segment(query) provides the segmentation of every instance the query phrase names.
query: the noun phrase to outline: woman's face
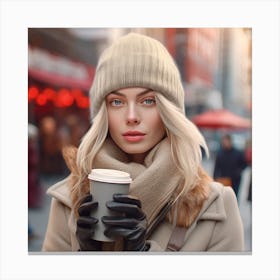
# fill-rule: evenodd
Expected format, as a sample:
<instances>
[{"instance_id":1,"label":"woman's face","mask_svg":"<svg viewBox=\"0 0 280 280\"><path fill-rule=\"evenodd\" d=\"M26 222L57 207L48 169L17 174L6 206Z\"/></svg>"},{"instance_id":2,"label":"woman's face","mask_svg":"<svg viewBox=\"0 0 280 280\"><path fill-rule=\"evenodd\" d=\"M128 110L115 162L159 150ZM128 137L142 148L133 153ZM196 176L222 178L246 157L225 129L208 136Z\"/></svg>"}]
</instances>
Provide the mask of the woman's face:
<instances>
[{"instance_id":1,"label":"woman's face","mask_svg":"<svg viewBox=\"0 0 280 280\"><path fill-rule=\"evenodd\" d=\"M126 88L115 91L106 96L106 103L108 114L109 130L111 137L118 146L125 152L131 155L131 160L138 162L142 162L146 155L165 135L165 128L158 111L156 104L154 91L144 88L133 87L135 88Z\"/></svg>"}]
</instances>

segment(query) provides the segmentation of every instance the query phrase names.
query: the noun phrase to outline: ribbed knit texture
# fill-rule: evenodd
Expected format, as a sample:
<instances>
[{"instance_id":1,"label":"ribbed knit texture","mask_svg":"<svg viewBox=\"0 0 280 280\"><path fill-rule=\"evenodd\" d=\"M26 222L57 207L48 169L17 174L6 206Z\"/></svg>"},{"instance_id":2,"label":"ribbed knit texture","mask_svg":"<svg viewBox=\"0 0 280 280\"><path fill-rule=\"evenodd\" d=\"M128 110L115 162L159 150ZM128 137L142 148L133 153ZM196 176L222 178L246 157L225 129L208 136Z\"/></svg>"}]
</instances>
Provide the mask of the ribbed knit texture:
<instances>
[{"instance_id":1,"label":"ribbed knit texture","mask_svg":"<svg viewBox=\"0 0 280 280\"><path fill-rule=\"evenodd\" d=\"M122 37L109 47L101 54L97 67L94 80L90 91L91 101L91 118L95 117L106 95L113 91L123 88L132 87L140 87L149 88L164 95L169 100L179 108L184 111L184 91L182 85L179 71L172 57L163 45L158 41L147 36L134 33L130 33Z\"/></svg>"}]
</instances>

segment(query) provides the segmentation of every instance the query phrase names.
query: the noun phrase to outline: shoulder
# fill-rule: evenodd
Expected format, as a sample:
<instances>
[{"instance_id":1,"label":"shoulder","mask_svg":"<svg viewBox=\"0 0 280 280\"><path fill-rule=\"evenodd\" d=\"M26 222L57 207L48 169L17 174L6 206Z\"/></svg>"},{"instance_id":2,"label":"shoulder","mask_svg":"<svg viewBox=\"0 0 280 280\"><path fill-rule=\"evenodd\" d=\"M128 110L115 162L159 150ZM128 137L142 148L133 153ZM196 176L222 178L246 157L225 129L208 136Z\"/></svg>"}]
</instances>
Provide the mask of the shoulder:
<instances>
[{"instance_id":1,"label":"shoulder","mask_svg":"<svg viewBox=\"0 0 280 280\"><path fill-rule=\"evenodd\" d=\"M42 251L54 251L59 252L66 251L70 251L77 245L73 245L75 241L73 237L75 234L75 222L70 199L70 193L67 182L67 178L50 187L46 193L52 197L50 207L48 223L44 240L42 248Z\"/></svg>"},{"instance_id":2,"label":"shoulder","mask_svg":"<svg viewBox=\"0 0 280 280\"><path fill-rule=\"evenodd\" d=\"M224 188L222 184L215 182L211 182L209 185L210 190L208 199L204 201L202 208L198 217L199 220L217 220L217 221L225 219L224 199L223 198Z\"/></svg>"},{"instance_id":3,"label":"shoulder","mask_svg":"<svg viewBox=\"0 0 280 280\"><path fill-rule=\"evenodd\" d=\"M68 183L69 177L66 178L49 187L46 193L50 196L56 199L63 204L71 208L72 206L71 196L69 184Z\"/></svg>"},{"instance_id":4,"label":"shoulder","mask_svg":"<svg viewBox=\"0 0 280 280\"><path fill-rule=\"evenodd\" d=\"M237 202L236 196L232 188L230 187L225 186L222 184L218 182L211 182L210 185L211 194L210 195L210 200L211 198L215 200L219 199L223 200L223 202L224 204L230 202L230 201L233 202L233 201Z\"/></svg>"},{"instance_id":5,"label":"shoulder","mask_svg":"<svg viewBox=\"0 0 280 280\"><path fill-rule=\"evenodd\" d=\"M209 245L209 250L218 251L242 251L244 246L243 226L238 205L236 197L234 192L231 187L225 187L218 183L211 183L211 189L212 191L210 195L207 208L203 214L202 214L201 218L211 219L215 221L215 227L213 231L211 241Z\"/></svg>"},{"instance_id":6,"label":"shoulder","mask_svg":"<svg viewBox=\"0 0 280 280\"><path fill-rule=\"evenodd\" d=\"M216 182L212 182L211 184L210 182L210 193L208 198L204 203L203 207L202 205L201 215L204 219L206 215L212 217L216 217L217 220L222 220L226 219L227 215L227 212L232 210L233 209L239 211L236 196L234 192L231 187L226 187L224 186L220 183Z\"/></svg>"},{"instance_id":7,"label":"shoulder","mask_svg":"<svg viewBox=\"0 0 280 280\"><path fill-rule=\"evenodd\" d=\"M232 188L228 186L222 186L221 189L222 187L221 193L225 208L227 209L229 208L233 208L238 207L237 199L235 194Z\"/></svg>"}]
</instances>

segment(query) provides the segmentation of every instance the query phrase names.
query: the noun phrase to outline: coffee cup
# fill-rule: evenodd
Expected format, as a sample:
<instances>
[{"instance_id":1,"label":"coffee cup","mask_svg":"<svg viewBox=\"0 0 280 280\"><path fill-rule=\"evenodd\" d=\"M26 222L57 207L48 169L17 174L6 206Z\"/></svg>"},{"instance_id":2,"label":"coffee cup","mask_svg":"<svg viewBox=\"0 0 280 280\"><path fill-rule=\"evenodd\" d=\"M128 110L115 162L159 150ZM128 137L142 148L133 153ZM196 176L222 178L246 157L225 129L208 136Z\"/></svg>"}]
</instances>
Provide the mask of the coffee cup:
<instances>
[{"instance_id":1,"label":"coffee cup","mask_svg":"<svg viewBox=\"0 0 280 280\"><path fill-rule=\"evenodd\" d=\"M130 184L132 180L129 173L123 172L118 170L108 169L92 169L91 173L87 176L90 181L90 192L93 196L94 200L98 201L98 205L97 209L92 210L91 215L99 220L95 227L93 239L98 241L109 242L115 241L114 240L104 235L104 232L107 226L101 222L101 217L106 216L114 216L119 214L113 211L109 210L106 206L106 202L113 200L113 194L117 193L124 194L128 194Z\"/></svg>"}]
</instances>

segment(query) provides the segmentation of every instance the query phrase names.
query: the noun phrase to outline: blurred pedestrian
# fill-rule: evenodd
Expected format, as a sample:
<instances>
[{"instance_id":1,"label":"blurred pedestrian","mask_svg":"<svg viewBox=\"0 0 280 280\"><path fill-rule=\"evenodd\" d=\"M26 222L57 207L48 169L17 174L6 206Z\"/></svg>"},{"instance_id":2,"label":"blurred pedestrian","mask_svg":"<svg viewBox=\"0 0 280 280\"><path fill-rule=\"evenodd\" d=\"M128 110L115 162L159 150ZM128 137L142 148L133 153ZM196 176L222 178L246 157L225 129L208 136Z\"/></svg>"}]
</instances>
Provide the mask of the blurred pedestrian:
<instances>
[{"instance_id":1,"label":"blurred pedestrian","mask_svg":"<svg viewBox=\"0 0 280 280\"><path fill-rule=\"evenodd\" d=\"M159 41L143 35L132 33L121 38L103 52L98 63L91 91L91 107L92 125L84 136L78 149L73 147L64 150L65 159L71 171L71 175L50 188L47 193L53 197L46 234L42 251L100 251L104 250L143 251L219 251L225 252L240 251L244 249L243 227L235 195L231 188L225 188L220 184L213 182L201 166L201 148L208 152L205 140L195 125L185 117L184 106L184 92L178 69L169 53ZM112 201L107 201L107 207L118 215L113 217L105 216L98 220L91 211L99 207L94 195L89 194L89 181L87 177L93 168L117 169L129 173L133 179L128 195L113 194ZM116 240L120 238L124 240L123 248L117 249L113 242L108 246L102 242L95 240L95 233L97 223L103 223L108 227L104 234Z\"/></svg>"},{"instance_id":2,"label":"blurred pedestrian","mask_svg":"<svg viewBox=\"0 0 280 280\"><path fill-rule=\"evenodd\" d=\"M38 139L38 128L34 125L29 123L28 126L28 207L31 208L37 208L42 206L42 191L40 182L39 171L39 162Z\"/></svg>"},{"instance_id":3,"label":"blurred pedestrian","mask_svg":"<svg viewBox=\"0 0 280 280\"><path fill-rule=\"evenodd\" d=\"M42 175L53 176L61 175L66 173L66 166L62 156L62 149L64 145L68 143L68 139L62 131L58 125L56 120L51 116L46 116L41 120L39 130L40 128L40 171Z\"/></svg>"},{"instance_id":4,"label":"blurred pedestrian","mask_svg":"<svg viewBox=\"0 0 280 280\"><path fill-rule=\"evenodd\" d=\"M214 179L219 182L227 186L231 186L233 189L238 198L238 194L241 177L242 172L247 165L245 160L244 153L240 151L234 147L232 141L232 137L228 134L224 134L221 139L221 145L220 149L217 154L215 161L214 170Z\"/></svg>"},{"instance_id":5,"label":"blurred pedestrian","mask_svg":"<svg viewBox=\"0 0 280 280\"><path fill-rule=\"evenodd\" d=\"M42 207L42 192L39 175L39 168L38 170L39 163L38 140L38 128L34 125L28 122L28 208L38 208ZM38 236L34 229L28 221L28 240L30 241Z\"/></svg>"},{"instance_id":6,"label":"blurred pedestrian","mask_svg":"<svg viewBox=\"0 0 280 280\"><path fill-rule=\"evenodd\" d=\"M30 242L34 240L35 239L36 239L40 238L40 235L36 233L34 229L30 224L29 222L28 224L28 241Z\"/></svg>"},{"instance_id":7,"label":"blurred pedestrian","mask_svg":"<svg viewBox=\"0 0 280 280\"><path fill-rule=\"evenodd\" d=\"M79 146L82 136L85 134L86 130L86 125L84 121L76 115L72 114L71 114L67 116L65 120L65 130L66 130L65 134L67 134L67 138L68 144L75 146Z\"/></svg>"},{"instance_id":8,"label":"blurred pedestrian","mask_svg":"<svg viewBox=\"0 0 280 280\"><path fill-rule=\"evenodd\" d=\"M248 166L249 171L250 175L250 179L249 183L247 199L250 202L252 202L252 144L251 139L249 139L246 141L245 148L245 159Z\"/></svg>"}]
</instances>

